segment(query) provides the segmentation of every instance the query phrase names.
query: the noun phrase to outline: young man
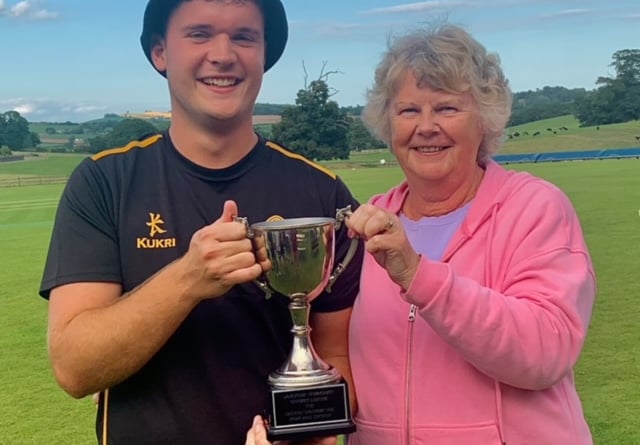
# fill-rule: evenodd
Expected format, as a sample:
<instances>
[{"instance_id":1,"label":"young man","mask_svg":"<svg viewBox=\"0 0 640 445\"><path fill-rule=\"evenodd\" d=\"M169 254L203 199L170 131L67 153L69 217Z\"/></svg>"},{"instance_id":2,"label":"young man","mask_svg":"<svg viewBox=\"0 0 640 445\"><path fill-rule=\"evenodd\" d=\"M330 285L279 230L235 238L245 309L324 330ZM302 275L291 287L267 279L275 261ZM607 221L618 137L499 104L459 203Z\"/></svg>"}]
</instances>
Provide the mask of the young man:
<instances>
[{"instance_id":1,"label":"young man","mask_svg":"<svg viewBox=\"0 0 640 445\"><path fill-rule=\"evenodd\" d=\"M146 8L141 42L145 54L157 71L167 78L173 117L169 131L96 155L82 162L72 175L60 201L40 293L49 300L48 347L53 370L61 388L77 398L100 392L96 426L98 442L104 445L214 444L241 444L255 414L263 412L267 391L267 375L284 362L291 346L289 300L281 296L266 300L262 291L253 282L264 270L256 260L244 226L233 218L246 216L250 222L308 216L335 216L336 209L357 204L341 181L328 171L255 134L251 117L264 73L280 58L287 40L287 21L281 0L150 0ZM347 326L358 283L361 260L359 253L336 282L332 292L314 299L311 320L314 344L320 355L350 378L347 356ZM336 243L336 263L345 255L349 242L345 230L338 231Z\"/></svg>"}]
</instances>

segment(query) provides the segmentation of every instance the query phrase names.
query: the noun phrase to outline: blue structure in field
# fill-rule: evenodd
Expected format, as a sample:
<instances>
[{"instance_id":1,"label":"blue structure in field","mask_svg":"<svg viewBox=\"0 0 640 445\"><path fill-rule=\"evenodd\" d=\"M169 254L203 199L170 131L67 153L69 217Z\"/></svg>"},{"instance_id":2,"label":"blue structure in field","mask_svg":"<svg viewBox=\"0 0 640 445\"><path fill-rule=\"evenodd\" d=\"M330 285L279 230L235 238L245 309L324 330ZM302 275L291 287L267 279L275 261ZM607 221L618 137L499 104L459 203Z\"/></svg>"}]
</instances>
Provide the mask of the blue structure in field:
<instances>
[{"instance_id":1,"label":"blue structure in field","mask_svg":"<svg viewBox=\"0 0 640 445\"><path fill-rule=\"evenodd\" d=\"M502 164L519 163L528 163L551 162L565 161L603 159L640 158L640 147L638 148L604 149L598 150L590 150L563 152L533 153L525 154L498 154L492 157L497 162Z\"/></svg>"}]
</instances>

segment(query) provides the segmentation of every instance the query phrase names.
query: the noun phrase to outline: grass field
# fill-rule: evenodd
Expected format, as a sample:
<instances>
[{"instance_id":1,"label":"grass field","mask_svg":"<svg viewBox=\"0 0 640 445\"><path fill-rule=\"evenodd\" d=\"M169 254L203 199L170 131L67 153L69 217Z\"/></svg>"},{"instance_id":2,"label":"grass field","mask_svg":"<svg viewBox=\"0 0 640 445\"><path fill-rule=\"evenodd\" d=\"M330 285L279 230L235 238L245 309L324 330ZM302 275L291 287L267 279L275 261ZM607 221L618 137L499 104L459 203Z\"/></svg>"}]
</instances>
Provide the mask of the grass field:
<instances>
[{"instance_id":1,"label":"grass field","mask_svg":"<svg viewBox=\"0 0 640 445\"><path fill-rule=\"evenodd\" d=\"M12 162L0 164L0 177L15 177L19 176L23 177L42 176L68 176L72 169L87 155L65 154L58 154L41 153L33 155L27 155L27 161L21 162Z\"/></svg>"},{"instance_id":2,"label":"grass field","mask_svg":"<svg viewBox=\"0 0 640 445\"><path fill-rule=\"evenodd\" d=\"M640 445L640 396L640 332L638 328L638 314L640 310L640 282L637 277L640 254L640 160L631 159L519 165L511 168L526 169L553 182L566 191L578 211L595 264L599 286L597 302L585 349L576 370L576 380L584 405L586 415L598 445ZM0 241L2 256L0 302L0 444L19 445L83 445L95 443L93 428L95 408L89 399L77 401L65 395L53 382L46 354L46 302L36 296L57 201L63 185L42 186L0 188ZM365 201L374 193L382 192L402 178L398 167L379 167L336 169L360 200ZM67 174L80 158L53 156L45 161L0 165L0 175L38 174L33 165L39 164L50 174ZM367 154L373 163L387 152Z\"/></svg>"}]
</instances>

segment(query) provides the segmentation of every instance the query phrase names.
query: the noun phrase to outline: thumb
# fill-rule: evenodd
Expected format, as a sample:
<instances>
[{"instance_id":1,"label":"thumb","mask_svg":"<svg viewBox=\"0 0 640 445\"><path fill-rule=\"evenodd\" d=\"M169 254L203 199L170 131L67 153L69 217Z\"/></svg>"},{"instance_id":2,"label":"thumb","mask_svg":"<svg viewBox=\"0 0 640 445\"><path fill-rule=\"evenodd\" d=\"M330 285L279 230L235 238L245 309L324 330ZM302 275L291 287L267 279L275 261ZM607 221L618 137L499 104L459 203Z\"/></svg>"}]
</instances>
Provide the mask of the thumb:
<instances>
[{"instance_id":1,"label":"thumb","mask_svg":"<svg viewBox=\"0 0 640 445\"><path fill-rule=\"evenodd\" d=\"M236 202L231 200L226 200L223 206L223 211L220 217L217 222L233 222L235 217L238 215L238 208Z\"/></svg>"}]
</instances>

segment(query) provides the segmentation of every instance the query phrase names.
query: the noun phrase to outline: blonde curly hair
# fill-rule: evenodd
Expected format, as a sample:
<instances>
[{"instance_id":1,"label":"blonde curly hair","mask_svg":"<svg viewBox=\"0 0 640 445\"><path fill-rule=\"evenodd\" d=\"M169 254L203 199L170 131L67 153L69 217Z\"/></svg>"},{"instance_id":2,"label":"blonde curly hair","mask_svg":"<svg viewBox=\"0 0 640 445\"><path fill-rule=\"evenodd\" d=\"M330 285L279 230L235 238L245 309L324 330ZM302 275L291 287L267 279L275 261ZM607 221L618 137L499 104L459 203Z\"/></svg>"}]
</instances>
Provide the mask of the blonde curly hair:
<instances>
[{"instance_id":1,"label":"blonde curly hair","mask_svg":"<svg viewBox=\"0 0 640 445\"><path fill-rule=\"evenodd\" d=\"M484 131L483 139L479 149L477 161L483 166L503 143L504 130L511 115L512 94L501 67L498 55L490 53L463 28L449 24L434 26L428 29L415 30L390 40L386 51L377 67L373 87L367 91L367 102L364 108L362 118L368 129L377 137L390 147L391 129L389 106L407 71L412 71L420 86L455 94L470 92L478 107Z\"/></svg>"}]
</instances>

